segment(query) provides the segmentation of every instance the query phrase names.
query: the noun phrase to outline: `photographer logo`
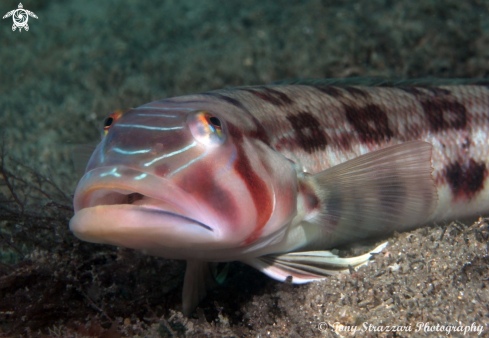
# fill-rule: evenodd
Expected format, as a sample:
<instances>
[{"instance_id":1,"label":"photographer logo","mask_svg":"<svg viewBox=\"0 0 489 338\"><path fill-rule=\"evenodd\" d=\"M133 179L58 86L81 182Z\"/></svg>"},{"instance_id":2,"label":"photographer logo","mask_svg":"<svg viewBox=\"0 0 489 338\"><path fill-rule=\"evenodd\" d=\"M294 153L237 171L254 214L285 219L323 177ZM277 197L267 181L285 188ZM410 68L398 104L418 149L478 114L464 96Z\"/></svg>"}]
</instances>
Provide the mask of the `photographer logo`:
<instances>
[{"instance_id":1,"label":"photographer logo","mask_svg":"<svg viewBox=\"0 0 489 338\"><path fill-rule=\"evenodd\" d=\"M13 20L12 31L14 31L18 28L20 33L23 27L27 32L29 29L29 27L27 23L28 21L28 17L30 16L37 19L39 18L32 12L25 9L23 9L23 4L19 2L18 9L10 11L4 15L2 19L8 18L8 17L12 16Z\"/></svg>"}]
</instances>

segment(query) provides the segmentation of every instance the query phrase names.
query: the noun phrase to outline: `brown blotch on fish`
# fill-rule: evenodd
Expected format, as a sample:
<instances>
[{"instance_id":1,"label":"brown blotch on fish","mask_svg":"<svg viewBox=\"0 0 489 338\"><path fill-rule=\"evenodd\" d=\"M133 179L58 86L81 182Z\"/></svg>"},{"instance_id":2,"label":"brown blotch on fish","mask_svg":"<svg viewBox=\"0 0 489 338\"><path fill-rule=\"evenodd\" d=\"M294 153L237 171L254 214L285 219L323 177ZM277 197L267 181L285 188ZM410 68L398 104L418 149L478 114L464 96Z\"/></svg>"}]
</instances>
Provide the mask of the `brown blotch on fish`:
<instances>
[{"instance_id":1,"label":"brown blotch on fish","mask_svg":"<svg viewBox=\"0 0 489 338\"><path fill-rule=\"evenodd\" d=\"M410 94L415 95L422 95L423 93L423 92L415 87L397 87L398 89Z\"/></svg>"},{"instance_id":2,"label":"brown blotch on fish","mask_svg":"<svg viewBox=\"0 0 489 338\"><path fill-rule=\"evenodd\" d=\"M433 93L435 95L441 96L446 95L446 96L451 95L451 92L448 90L443 88L437 87L426 87L426 89Z\"/></svg>"},{"instance_id":3,"label":"brown blotch on fish","mask_svg":"<svg viewBox=\"0 0 489 338\"><path fill-rule=\"evenodd\" d=\"M387 114L378 106L373 104L369 104L363 107L357 107L345 105L344 107L348 121L354 128L358 132L360 140L365 143L368 142L373 142L377 143L388 140L393 137L393 133L389 127Z\"/></svg>"},{"instance_id":4,"label":"brown blotch on fish","mask_svg":"<svg viewBox=\"0 0 489 338\"><path fill-rule=\"evenodd\" d=\"M448 100L444 98L439 98L432 95L430 98L419 101L423 109L425 115L430 125L430 129L436 132L452 128L460 130L466 128L467 122L467 110L464 105L456 101Z\"/></svg>"},{"instance_id":5,"label":"brown blotch on fish","mask_svg":"<svg viewBox=\"0 0 489 338\"><path fill-rule=\"evenodd\" d=\"M251 138L257 139L263 142L267 145L271 147L271 143L267 133L265 129L261 123L255 118L253 120L255 124L256 128L254 131L251 131L246 134Z\"/></svg>"},{"instance_id":6,"label":"brown blotch on fish","mask_svg":"<svg viewBox=\"0 0 489 338\"><path fill-rule=\"evenodd\" d=\"M473 197L484 188L484 181L488 174L486 166L484 162L477 163L474 159L470 159L467 164L462 164L458 161L450 164L446 167L445 172L446 179L450 187L455 199L469 199Z\"/></svg>"},{"instance_id":7,"label":"brown blotch on fish","mask_svg":"<svg viewBox=\"0 0 489 338\"><path fill-rule=\"evenodd\" d=\"M264 92L269 93L269 94L279 98L283 103L284 104L292 104L293 102L293 100L286 94L280 91L267 87L260 87Z\"/></svg>"},{"instance_id":8,"label":"brown blotch on fish","mask_svg":"<svg viewBox=\"0 0 489 338\"><path fill-rule=\"evenodd\" d=\"M338 88L331 86L317 86L315 85L311 87L313 87L322 92L334 98L339 98L343 96L343 92Z\"/></svg>"},{"instance_id":9,"label":"brown blotch on fish","mask_svg":"<svg viewBox=\"0 0 489 338\"><path fill-rule=\"evenodd\" d=\"M207 93L202 93L202 95L210 96L226 102L236 107L246 111L247 110L245 106L238 100L231 97L226 96L218 93L212 92L205 92Z\"/></svg>"},{"instance_id":10,"label":"brown blotch on fish","mask_svg":"<svg viewBox=\"0 0 489 338\"><path fill-rule=\"evenodd\" d=\"M348 133L340 133L340 135L336 137L333 138L333 143L337 144L338 145L340 149L342 149L346 151L351 149L351 135Z\"/></svg>"},{"instance_id":11,"label":"brown blotch on fish","mask_svg":"<svg viewBox=\"0 0 489 338\"><path fill-rule=\"evenodd\" d=\"M310 153L320 150L324 150L328 144L324 130L322 128L321 123L311 114L306 112L302 112L296 115L291 115L287 116L287 118L296 132L296 140L299 146L307 152Z\"/></svg>"},{"instance_id":12,"label":"brown blotch on fish","mask_svg":"<svg viewBox=\"0 0 489 338\"><path fill-rule=\"evenodd\" d=\"M281 106L285 105L292 104L293 101L284 93L267 87L258 87L258 90L247 88L242 88L241 90L248 92L273 105L277 106Z\"/></svg>"},{"instance_id":13,"label":"brown blotch on fish","mask_svg":"<svg viewBox=\"0 0 489 338\"><path fill-rule=\"evenodd\" d=\"M361 97L365 98L369 97L369 96L368 92L364 90L357 87L346 86L342 88L351 94L356 97Z\"/></svg>"}]
</instances>

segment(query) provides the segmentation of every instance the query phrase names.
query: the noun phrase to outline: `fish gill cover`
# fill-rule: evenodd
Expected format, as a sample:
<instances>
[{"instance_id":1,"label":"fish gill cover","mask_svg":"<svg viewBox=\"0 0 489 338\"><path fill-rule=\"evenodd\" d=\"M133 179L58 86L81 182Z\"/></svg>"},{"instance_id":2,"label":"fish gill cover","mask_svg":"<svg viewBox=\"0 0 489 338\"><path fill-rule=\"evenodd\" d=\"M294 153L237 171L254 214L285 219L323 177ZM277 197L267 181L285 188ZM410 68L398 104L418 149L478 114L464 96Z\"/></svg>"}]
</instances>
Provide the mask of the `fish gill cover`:
<instances>
[{"instance_id":1,"label":"fish gill cover","mask_svg":"<svg viewBox=\"0 0 489 338\"><path fill-rule=\"evenodd\" d=\"M353 76L487 78L489 74L489 18L485 1L427 1L393 2L377 0L365 2L325 1L227 1L219 4L201 1L140 1L111 2L91 1L48 1L22 2L39 17L28 32L11 32L12 21L3 20L0 29L0 125L4 132L0 180L0 336L155 336L304 336L333 335L332 327L322 334L318 329L320 323L370 324L389 323L400 325L419 322L452 323L457 321L482 324L487 332L489 323L488 267L488 223L484 220L468 225L456 223L404 233L391 238L388 253L360 271L306 286L277 283L241 264L234 264L226 285L210 294L193 317L187 320L178 312L184 267L181 262L150 257L134 251L84 243L76 240L68 230L68 221L72 215L71 198L77 179L69 161L74 145L95 141L104 117L116 109L136 106L156 99L231 86L268 83L285 78L325 78ZM0 2L1 14L18 7L18 1Z\"/></svg>"}]
</instances>

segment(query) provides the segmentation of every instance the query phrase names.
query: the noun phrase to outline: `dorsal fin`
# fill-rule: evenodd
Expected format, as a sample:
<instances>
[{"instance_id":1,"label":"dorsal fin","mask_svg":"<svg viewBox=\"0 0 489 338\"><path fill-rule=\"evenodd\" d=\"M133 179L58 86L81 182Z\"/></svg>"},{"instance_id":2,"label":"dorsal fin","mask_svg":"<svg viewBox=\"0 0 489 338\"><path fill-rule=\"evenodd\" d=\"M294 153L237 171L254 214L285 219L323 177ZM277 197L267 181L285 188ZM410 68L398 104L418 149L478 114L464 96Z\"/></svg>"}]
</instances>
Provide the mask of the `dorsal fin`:
<instances>
[{"instance_id":1,"label":"dorsal fin","mask_svg":"<svg viewBox=\"0 0 489 338\"><path fill-rule=\"evenodd\" d=\"M489 85L489 79L480 78L476 79L447 79L437 78L403 79L391 79L380 77L352 77L348 78L339 78L317 79L287 79L273 82L272 85L300 85L323 86L366 86L393 87L418 86L423 87L457 85Z\"/></svg>"}]
</instances>

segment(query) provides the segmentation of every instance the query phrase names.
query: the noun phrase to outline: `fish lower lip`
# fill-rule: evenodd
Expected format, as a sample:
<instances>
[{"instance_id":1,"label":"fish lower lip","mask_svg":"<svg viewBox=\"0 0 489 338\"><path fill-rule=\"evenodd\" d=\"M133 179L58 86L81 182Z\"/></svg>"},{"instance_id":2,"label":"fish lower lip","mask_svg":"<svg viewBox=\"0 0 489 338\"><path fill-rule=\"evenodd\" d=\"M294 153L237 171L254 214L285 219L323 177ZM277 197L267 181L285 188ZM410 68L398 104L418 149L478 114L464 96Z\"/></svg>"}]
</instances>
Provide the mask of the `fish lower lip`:
<instances>
[{"instance_id":1,"label":"fish lower lip","mask_svg":"<svg viewBox=\"0 0 489 338\"><path fill-rule=\"evenodd\" d=\"M157 208L126 204L119 205L101 205L84 208L78 211L70 221L70 230L79 238L85 241L96 243L116 245L140 250L160 256L172 256L179 257L179 252L188 248L205 248L217 241L216 232L208 226L194 219Z\"/></svg>"},{"instance_id":2,"label":"fish lower lip","mask_svg":"<svg viewBox=\"0 0 489 338\"><path fill-rule=\"evenodd\" d=\"M155 213L163 215L167 215L172 216L179 217L185 220L190 221L210 231L213 231L213 229L207 225L196 220L177 213L173 213L173 212L154 207L146 205L141 205L140 207L142 211L151 213Z\"/></svg>"}]
</instances>

